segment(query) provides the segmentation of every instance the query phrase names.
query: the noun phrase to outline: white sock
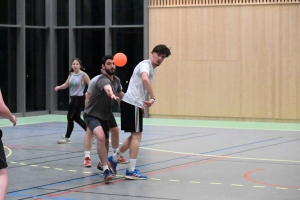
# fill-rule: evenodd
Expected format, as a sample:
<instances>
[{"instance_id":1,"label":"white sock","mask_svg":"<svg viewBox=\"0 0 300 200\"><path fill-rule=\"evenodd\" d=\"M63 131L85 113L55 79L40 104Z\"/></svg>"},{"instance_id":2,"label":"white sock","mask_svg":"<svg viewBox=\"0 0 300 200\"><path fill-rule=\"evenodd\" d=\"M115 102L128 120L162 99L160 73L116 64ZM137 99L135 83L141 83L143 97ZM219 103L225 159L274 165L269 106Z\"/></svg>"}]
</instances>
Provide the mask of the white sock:
<instances>
[{"instance_id":1,"label":"white sock","mask_svg":"<svg viewBox=\"0 0 300 200\"><path fill-rule=\"evenodd\" d=\"M108 166L109 165L104 165L103 168L103 172L107 169L109 169Z\"/></svg>"},{"instance_id":2,"label":"white sock","mask_svg":"<svg viewBox=\"0 0 300 200\"><path fill-rule=\"evenodd\" d=\"M119 147L113 155L113 161L116 162L117 162L122 154L122 153L119 149Z\"/></svg>"},{"instance_id":3,"label":"white sock","mask_svg":"<svg viewBox=\"0 0 300 200\"><path fill-rule=\"evenodd\" d=\"M113 153L117 153L115 152L119 149L113 149Z\"/></svg>"},{"instance_id":4,"label":"white sock","mask_svg":"<svg viewBox=\"0 0 300 200\"><path fill-rule=\"evenodd\" d=\"M131 172L133 172L135 170L136 160L138 159L129 159L128 167L128 171Z\"/></svg>"},{"instance_id":5,"label":"white sock","mask_svg":"<svg viewBox=\"0 0 300 200\"><path fill-rule=\"evenodd\" d=\"M84 151L85 157L89 157L90 159L90 151Z\"/></svg>"}]
</instances>

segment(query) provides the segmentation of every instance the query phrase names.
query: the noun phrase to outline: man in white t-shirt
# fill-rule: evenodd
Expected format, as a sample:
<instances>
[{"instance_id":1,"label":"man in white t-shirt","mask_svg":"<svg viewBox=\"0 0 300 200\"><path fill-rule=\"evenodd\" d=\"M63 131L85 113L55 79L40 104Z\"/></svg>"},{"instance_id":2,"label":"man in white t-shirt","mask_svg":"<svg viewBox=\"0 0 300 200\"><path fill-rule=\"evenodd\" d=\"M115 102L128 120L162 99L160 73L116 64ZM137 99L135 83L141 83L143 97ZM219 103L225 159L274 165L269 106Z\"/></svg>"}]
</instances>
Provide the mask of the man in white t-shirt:
<instances>
[{"instance_id":1,"label":"man in white t-shirt","mask_svg":"<svg viewBox=\"0 0 300 200\"><path fill-rule=\"evenodd\" d=\"M147 177L139 172L135 167L141 140L143 129L143 116L145 107L149 107L153 105L155 101L155 97L153 89L151 85L154 77L154 69L159 66L163 62L165 58L171 55L170 49L165 45L160 44L154 47L151 53L152 55L149 60L145 60L139 63L135 68L130 80L127 92L124 95L121 101L121 130L124 130L124 132L130 132L131 134L122 144L116 152L111 156L107 158L109 162L112 170L116 173L117 162L120 156L129 148L129 155L130 157L125 177L127 179L147 179ZM146 102L146 92L148 92L150 99Z\"/></svg>"}]
</instances>

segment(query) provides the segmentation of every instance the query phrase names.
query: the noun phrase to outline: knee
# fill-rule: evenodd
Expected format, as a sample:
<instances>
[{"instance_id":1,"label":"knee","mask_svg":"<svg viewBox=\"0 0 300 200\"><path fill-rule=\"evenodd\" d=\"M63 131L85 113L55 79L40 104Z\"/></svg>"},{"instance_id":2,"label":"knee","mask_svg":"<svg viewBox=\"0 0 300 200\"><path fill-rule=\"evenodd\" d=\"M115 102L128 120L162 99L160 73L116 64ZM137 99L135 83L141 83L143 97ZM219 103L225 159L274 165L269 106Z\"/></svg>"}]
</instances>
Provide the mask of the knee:
<instances>
[{"instance_id":1,"label":"knee","mask_svg":"<svg viewBox=\"0 0 300 200\"><path fill-rule=\"evenodd\" d=\"M105 134L101 134L97 133L99 134L95 134L97 139L97 142L101 144L105 144L106 143L106 139L104 135Z\"/></svg>"},{"instance_id":2,"label":"knee","mask_svg":"<svg viewBox=\"0 0 300 200\"><path fill-rule=\"evenodd\" d=\"M142 133L132 133L130 137L132 138L130 139L134 139L141 140L142 136Z\"/></svg>"}]
</instances>

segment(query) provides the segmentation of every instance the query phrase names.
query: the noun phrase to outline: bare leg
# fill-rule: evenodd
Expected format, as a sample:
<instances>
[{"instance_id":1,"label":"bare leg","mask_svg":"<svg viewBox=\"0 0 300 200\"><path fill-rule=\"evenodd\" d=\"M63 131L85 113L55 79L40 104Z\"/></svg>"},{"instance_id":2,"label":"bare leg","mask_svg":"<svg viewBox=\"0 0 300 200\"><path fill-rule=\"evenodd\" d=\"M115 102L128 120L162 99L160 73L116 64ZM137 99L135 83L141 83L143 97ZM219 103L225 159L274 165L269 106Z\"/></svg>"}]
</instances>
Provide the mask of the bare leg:
<instances>
[{"instance_id":1,"label":"bare leg","mask_svg":"<svg viewBox=\"0 0 300 200\"><path fill-rule=\"evenodd\" d=\"M108 156L109 148L109 139L105 139L105 145L107 153Z\"/></svg>"},{"instance_id":2,"label":"bare leg","mask_svg":"<svg viewBox=\"0 0 300 200\"><path fill-rule=\"evenodd\" d=\"M119 128L117 127L112 128L110 129L111 135L111 139L112 147L113 149L117 149L119 146Z\"/></svg>"},{"instance_id":3,"label":"bare leg","mask_svg":"<svg viewBox=\"0 0 300 200\"><path fill-rule=\"evenodd\" d=\"M0 172L0 198L1 200L5 200L6 198L7 191L8 181L8 173L6 167L5 169L1 169Z\"/></svg>"},{"instance_id":4,"label":"bare leg","mask_svg":"<svg viewBox=\"0 0 300 200\"><path fill-rule=\"evenodd\" d=\"M107 156L106 141L104 132L101 126L97 126L93 131L97 139L97 149L100 160L103 166L106 165L108 165Z\"/></svg>"},{"instance_id":5,"label":"bare leg","mask_svg":"<svg viewBox=\"0 0 300 200\"><path fill-rule=\"evenodd\" d=\"M132 135L130 136L126 139L125 140L120 147L119 150L123 153L129 149L130 147L131 142L132 138Z\"/></svg>"},{"instance_id":6,"label":"bare leg","mask_svg":"<svg viewBox=\"0 0 300 200\"><path fill-rule=\"evenodd\" d=\"M87 127L86 133L84 137L84 150L87 151L91 151L92 146L93 134L91 130Z\"/></svg>"},{"instance_id":7,"label":"bare leg","mask_svg":"<svg viewBox=\"0 0 300 200\"><path fill-rule=\"evenodd\" d=\"M138 133L131 133L131 137L132 137L130 144L130 148L129 153L130 159L137 159L137 157L139 150L141 139L142 137L142 133L140 132L136 132Z\"/></svg>"}]
</instances>

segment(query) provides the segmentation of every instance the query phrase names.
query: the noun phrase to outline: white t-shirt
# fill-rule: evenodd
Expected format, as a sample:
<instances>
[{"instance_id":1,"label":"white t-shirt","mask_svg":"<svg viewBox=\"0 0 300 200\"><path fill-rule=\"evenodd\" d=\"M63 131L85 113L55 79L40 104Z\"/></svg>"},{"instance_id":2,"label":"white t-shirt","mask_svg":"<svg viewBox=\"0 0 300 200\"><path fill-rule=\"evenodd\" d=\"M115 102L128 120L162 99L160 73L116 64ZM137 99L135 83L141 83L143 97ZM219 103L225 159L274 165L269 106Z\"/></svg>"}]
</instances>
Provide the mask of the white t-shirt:
<instances>
[{"instance_id":1,"label":"white t-shirt","mask_svg":"<svg viewBox=\"0 0 300 200\"><path fill-rule=\"evenodd\" d=\"M152 83L154 76L154 69L152 65L150 60L146 60L142 61L136 66L130 79L129 85L127 91L122 99L122 101L126 102L132 105L142 108L143 104L143 101L145 101L146 95L147 90L145 88L142 81L142 76L140 75L144 72L146 72L147 73L150 81L150 83Z\"/></svg>"}]
</instances>

